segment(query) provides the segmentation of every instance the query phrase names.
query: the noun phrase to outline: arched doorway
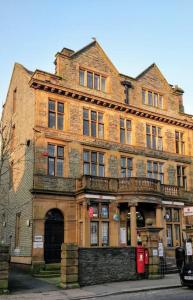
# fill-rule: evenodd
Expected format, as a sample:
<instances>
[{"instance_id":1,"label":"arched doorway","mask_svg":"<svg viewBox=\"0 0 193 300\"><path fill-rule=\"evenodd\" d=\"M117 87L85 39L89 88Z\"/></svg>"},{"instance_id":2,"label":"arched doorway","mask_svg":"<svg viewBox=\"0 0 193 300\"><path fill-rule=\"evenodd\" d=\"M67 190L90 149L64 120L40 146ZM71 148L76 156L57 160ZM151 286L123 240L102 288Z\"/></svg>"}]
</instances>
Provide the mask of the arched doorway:
<instances>
[{"instance_id":1,"label":"arched doorway","mask_svg":"<svg viewBox=\"0 0 193 300\"><path fill-rule=\"evenodd\" d=\"M44 257L45 263L56 263L61 261L61 244L63 243L64 239L64 218L62 212L58 209L52 209L47 212L45 220L45 230L44 253Z\"/></svg>"}]
</instances>

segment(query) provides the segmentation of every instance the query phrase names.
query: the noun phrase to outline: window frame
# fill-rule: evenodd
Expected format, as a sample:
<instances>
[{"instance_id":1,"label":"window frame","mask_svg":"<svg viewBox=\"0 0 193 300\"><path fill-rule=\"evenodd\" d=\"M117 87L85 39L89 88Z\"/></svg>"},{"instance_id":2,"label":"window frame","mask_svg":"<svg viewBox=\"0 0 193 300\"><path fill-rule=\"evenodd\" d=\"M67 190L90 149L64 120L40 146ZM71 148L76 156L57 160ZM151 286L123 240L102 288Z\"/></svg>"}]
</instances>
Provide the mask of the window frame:
<instances>
[{"instance_id":1,"label":"window frame","mask_svg":"<svg viewBox=\"0 0 193 300\"><path fill-rule=\"evenodd\" d=\"M56 100L49 98L48 101L48 128L51 129L60 130L60 131L64 130L64 125L65 117L64 119L65 113L65 104L64 102L60 100ZM54 115L54 126L51 126L50 116L51 114ZM50 108L50 104L51 102L54 103L54 110ZM59 123L60 118L62 118L62 128L60 128ZM63 109L63 111L62 113L59 109L59 105L62 105Z\"/></svg>"},{"instance_id":2,"label":"window frame","mask_svg":"<svg viewBox=\"0 0 193 300\"><path fill-rule=\"evenodd\" d=\"M123 178L132 177L133 167L133 158L128 156L122 156L121 154L120 160L121 164L120 162L121 174L121 178ZM122 160L125 159L125 166L122 165ZM130 166L128 162L129 161L131 162ZM130 172L130 176L129 174Z\"/></svg>"},{"instance_id":3,"label":"window frame","mask_svg":"<svg viewBox=\"0 0 193 300\"><path fill-rule=\"evenodd\" d=\"M86 87L90 89L95 89L93 90L100 91L106 93L107 91L107 76L103 75L98 72L97 72L90 70L85 69L81 67L79 69L79 85Z\"/></svg>"},{"instance_id":4,"label":"window frame","mask_svg":"<svg viewBox=\"0 0 193 300\"><path fill-rule=\"evenodd\" d=\"M64 177L64 147L63 145L48 143L48 155L47 170L48 176ZM50 174L50 159L54 160L53 161L53 174ZM60 161L62 161L62 175L59 174L59 170L58 163ZM53 146L54 147L54 151L53 156L49 151L49 146ZM63 149L63 156L60 156L58 153L58 149L61 148Z\"/></svg>"},{"instance_id":5,"label":"window frame","mask_svg":"<svg viewBox=\"0 0 193 300\"><path fill-rule=\"evenodd\" d=\"M166 231L167 243L167 247L173 247L180 246L182 242L182 237L181 222L181 211L179 208L175 207L165 207L165 215L166 215L170 216L166 218ZM169 245L168 240L168 228L170 228L171 236L171 242ZM178 212L177 214L178 216L176 220L175 216L175 213ZM177 234L178 236L179 234L179 239L177 239ZM178 227L178 234L176 230Z\"/></svg>"},{"instance_id":6,"label":"window frame","mask_svg":"<svg viewBox=\"0 0 193 300\"><path fill-rule=\"evenodd\" d=\"M119 129L120 139L120 143L123 144L127 144L131 145L132 143L132 121L133 120L129 119L123 117L120 117L119 122L120 131ZM130 124L129 126L127 125Z\"/></svg>"},{"instance_id":7,"label":"window frame","mask_svg":"<svg viewBox=\"0 0 193 300\"><path fill-rule=\"evenodd\" d=\"M157 150L159 151L163 151L163 140L162 131L162 127L154 125L147 123L146 124L146 147L149 149Z\"/></svg>"},{"instance_id":8,"label":"window frame","mask_svg":"<svg viewBox=\"0 0 193 300\"><path fill-rule=\"evenodd\" d=\"M105 153L100 151L91 150L85 149L83 149L83 175L97 176L101 177L105 177ZM85 154L88 153L88 159L85 159ZM88 174L84 171L87 169L88 170ZM96 154L96 160L93 159ZM96 173L92 171L96 169ZM100 175L101 173L101 169L102 171L102 175ZM86 168L85 170L85 166L87 166ZM101 159L102 157L102 161Z\"/></svg>"},{"instance_id":9,"label":"window frame","mask_svg":"<svg viewBox=\"0 0 193 300\"><path fill-rule=\"evenodd\" d=\"M92 109L89 109L85 107L83 107L83 135L88 136L94 137L100 139L104 139L104 113L100 111L96 111ZM92 118L95 114L96 118Z\"/></svg>"},{"instance_id":10,"label":"window frame","mask_svg":"<svg viewBox=\"0 0 193 300\"><path fill-rule=\"evenodd\" d=\"M148 178L160 180L161 184L164 184L164 162L157 161L151 160L147 160L147 176Z\"/></svg>"},{"instance_id":11,"label":"window frame","mask_svg":"<svg viewBox=\"0 0 193 300\"><path fill-rule=\"evenodd\" d=\"M159 93L160 92L150 90L143 87L142 88L141 96L142 98L142 104L145 105L146 105L160 109L163 109L163 94Z\"/></svg>"}]
</instances>

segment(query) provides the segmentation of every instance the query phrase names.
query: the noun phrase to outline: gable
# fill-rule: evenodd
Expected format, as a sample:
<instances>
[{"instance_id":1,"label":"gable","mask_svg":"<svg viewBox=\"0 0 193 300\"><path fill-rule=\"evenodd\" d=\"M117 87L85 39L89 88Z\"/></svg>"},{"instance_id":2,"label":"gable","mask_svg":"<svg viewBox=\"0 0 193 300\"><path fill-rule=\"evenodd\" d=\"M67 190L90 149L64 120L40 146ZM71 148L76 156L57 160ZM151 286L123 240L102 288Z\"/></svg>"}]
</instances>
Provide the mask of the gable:
<instances>
[{"instance_id":1,"label":"gable","mask_svg":"<svg viewBox=\"0 0 193 300\"><path fill-rule=\"evenodd\" d=\"M114 73L118 74L118 71L106 54L100 46L97 41L94 41L80 50L71 55L71 59L77 62L81 65L89 68L93 68L99 71L106 73Z\"/></svg>"},{"instance_id":2,"label":"gable","mask_svg":"<svg viewBox=\"0 0 193 300\"><path fill-rule=\"evenodd\" d=\"M161 91L159 92L164 91L165 93L166 89L168 91L172 90L170 85L165 78L159 69L156 64L153 64L136 77L137 81L139 81L142 85L151 89L154 90Z\"/></svg>"}]
</instances>

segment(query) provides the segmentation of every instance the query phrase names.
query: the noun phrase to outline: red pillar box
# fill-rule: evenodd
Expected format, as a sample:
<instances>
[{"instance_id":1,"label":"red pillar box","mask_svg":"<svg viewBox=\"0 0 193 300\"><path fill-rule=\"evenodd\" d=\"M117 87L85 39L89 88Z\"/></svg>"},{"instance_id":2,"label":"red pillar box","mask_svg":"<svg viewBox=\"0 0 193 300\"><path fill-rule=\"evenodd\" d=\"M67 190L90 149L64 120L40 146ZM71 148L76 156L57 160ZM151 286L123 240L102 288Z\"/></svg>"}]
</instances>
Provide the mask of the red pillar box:
<instances>
[{"instance_id":1,"label":"red pillar box","mask_svg":"<svg viewBox=\"0 0 193 300\"><path fill-rule=\"evenodd\" d=\"M141 246L137 246L136 249L136 261L137 269L137 273L144 273L145 271L145 255L144 248Z\"/></svg>"}]
</instances>

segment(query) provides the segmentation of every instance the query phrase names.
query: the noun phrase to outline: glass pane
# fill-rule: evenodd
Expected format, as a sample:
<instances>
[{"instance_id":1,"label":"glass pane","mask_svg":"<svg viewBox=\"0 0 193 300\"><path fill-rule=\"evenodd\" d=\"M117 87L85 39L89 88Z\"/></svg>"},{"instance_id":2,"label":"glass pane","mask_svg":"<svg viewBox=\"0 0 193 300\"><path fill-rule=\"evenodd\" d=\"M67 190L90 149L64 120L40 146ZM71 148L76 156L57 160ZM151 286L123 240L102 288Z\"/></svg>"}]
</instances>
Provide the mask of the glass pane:
<instances>
[{"instance_id":1,"label":"glass pane","mask_svg":"<svg viewBox=\"0 0 193 300\"><path fill-rule=\"evenodd\" d=\"M162 185L164 182L164 176L165 175L161 174L159 175L159 179Z\"/></svg>"},{"instance_id":2,"label":"glass pane","mask_svg":"<svg viewBox=\"0 0 193 300\"><path fill-rule=\"evenodd\" d=\"M101 89L104 93L106 90L106 78L102 77L101 78Z\"/></svg>"},{"instance_id":3,"label":"glass pane","mask_svg":"<svg viewBox=\"0 0 193 300\"><path fill-rule=\"evenodd\" d=\"M167 208L166 211L166 221L172 221L172 210L169 208Z\"/></svg>"},{"instance_id":4,"label":"glass pane","mask_svg":"<svg viewBox=\"0 0 193 300\"><path fill-rule=\"evenodd\" d=\"M97 160L97 152L91 152L91 162L95 162L96 164Z\"/></svg>"},{"instance_id":5,"label":"glass pane","mask_svg":"<svg viewBox=\"0 0 193 300\"><path fill-rule=\"evenodd\" d=\"M105 175L105 170L103 165L99 165L99 176L104 177Z\"/></svg>"},{"instance_id":6,"label":"glass pane","mask_svg":"<svg viewBox=\"0 0 193 300\"><path fill-rule=\"evenodd\" d=\"M83 159L84 161L89 162L90 160L90 152L88 151L84 151L83 154Z\"/></svg>"},{"instance_id":7,"label":"glass pane","mask_svg":"<svg viewBox=\"0 0 193 300\"><path fill-rule=\"evenodd\" d=\"M98 121L99 123L103 123L103 113L98 113Z\"/></svg>"},{"instance_id":8,"label":"glass pane","mask_svg":"<svg viewBox=\"0 0 193 300\"><path fill-rule=\"evenodd\" d=\"M146 91L144 90L142 90L142 103L145 104L146 104Z\"/></svg>"},{"instance_id":9,"label":"glass pane","mask_svg":"<svg viewBox=\"0 0 193 300\"><path fill-rule=\"evenodd\" d=\"M172 247L173 245L172 230L172 226L171 225L167 225L167 245L168 247Z\"/></svg>"},{"instance_id":10,"label":"glass pane","mask_svg":"<svg viewBox=\"0 0 193 300\"><path fill-rule=\"evenodd\" d=\"M175 137L178 141L179 139L179 132L176 131L175 133Z\"/></svg>"},{"instance_id":11,"label":"glass pane","mask_svg":"<svg viewBox=\"0 0 193 300\"><path fill-rule=\"evenodd\" d=\"M126 168L121 168L121 177L126 177Z\"/></svg>"},{"instance_id":12,"label":"glass pane","mask_svg":"<svg viewBox=\"0 0 193 300\"><path fill-rule=\"evenodd\" d=\"M55 102L50 100L49 101L49 110L54 111L55 111Z\"/></svg>"},{"instance_id":13,"label":"glass pane","mask_svg":"<svg viewBox=\"0 0 193 300\"><path fill-rule=\"evenodd\" d=\"M90 164L85 162L84 165L84 171L83 169L84 175L90 175Z\"/></svg>"},{"instance_id":14,"label":"glass pane","mask_svg":"<svg viewBox=\"0 0 193 300\"><path fill-rule=\"evenodd\" d=\"M148 92L148 105L152 105L153 104L152 97L152 92Z\"/></svg>"},{"instance_id":15,"label":"glass pane","mask_svg":"<svg viewBox=\"0 0 193 300\"><path fill-rule=\"evenodd\" d=\"M133 170L129 169L127 171L127 177L131 177L132 175L132 171Z\"/></svg>"},{"instance_id":16,"label":"glass pane","mask_svg":"<svg viewBox=\"0 0 193 300\"><path fill-rule=\"evenodd\" d=\"M180 241L180 225L177 225L176 223L175 228L175 238L179 243ZM179 246L179 245L178 244L178 246Z\"/></svg>"},{"instance_id":17,"label":"glass pane","mask_svg":"<svg viewBox=\"0 0 193 300\"><path fill-rule=\"evenodd\" d=\"M62 178L63 174L63 162L65 162L61 159L57 159L57 176L61 176Z\"/></svg>"},{"instance_id":18,"label":"glass pane","mask_svg":"<svg viewBox=\"0 0 193 300\"><path fill-rule=\"evenodd\" d=\"M49 128L55 128L56 118L55 113L49 112L49 116L48 125Z\"/></svg>"},{"instance_id":19,"label":"glass pane","mask_svg":"<svg viewBox=\"0 0 193 300\"><path fill-rule=\"evenodd\" d=\"M94 76L94 88L97 90L101 89L100 88L100 76L96 74Z\"/></svg>"},{"instance_id":20,"label":"glass pane","mask_svg":"<svg viewBox=\"0 0 193 300\"><path fill-rule=\"evenodd\" d=\"M98 204L92 204L93 212L93 217L98 218L99 216L99 211Z\"/></svg>"},{"instance_id":21,"label":"glass pane","mask_svg":"<svg viewBox=\"0 0 193 300\"><path fill-rule=\"evenodd\" d=\"M155 137L156 135L156 127L154 126L152 126L152 133Z\"/></svg>"},{"instance_id":22,"label":"glass pane","mask_svg":"<svg viewBox=\"0 0 193 300\"><path fill-rule=\"evenodd\" d=\"M58 114L57 121L57 127L59 130L63 130L63 121L64 119L63 114Z\"/></svg>"},{"instance_id":23,"label":"glass pane","mask_svg":"<svg viewBox=\"0 0 193 300\"><path fill-rule=\"evenodd\" d=\"M89 110L85 109L83 109L83 118L87 120L89 119Z\"/></svg>"},{"instance_id":24,"label":"glass pane","mask_svg":"<svg viewBox=\"0 0 193 300\"><path fill-rule=\"evenodd\" d=\"M157 107L158 105L158 94L154 94L154 106Z\"/></svg>"},{"instance_id":25,"label":"glass pane","mask_svg":"<svg viewBox=\"0 0 193 300\"><path fill-rule=\"evenodd\" d=\"M152 148L155 149L156 149L156 136L152 136Z\"/></svg>"},{"instance_id":26,"label":"glass pane","mask_svg":"<svg viewBox=\"0 0 193 300\"><path fill-rule=\"evenodd\" d=\"M104 125L103 124L99 124L98 127L98 137L102 139L104 138Z\"/></svg>"},{"instance_id":27,"label":"glass pane","mask_svg":"<svg viewBox=\"0 0 193 300\"><path fill-rule=\"evenodd\" d=\"M121 157L121 167L127 168L126 167L126 158L125 157Z\"/></svg>"},{"instance_id":28,"label":"glass pane","mask_svg":"<svg viewBox=\"0 0 193 300\"><path fill-rule=\"evenodd\" d=\"M159 107L162 108L163 108L163 98L160 94L159 96Z\"/></svg>"},{"instance_id":29,"label":"glass pane","mask_svg":"<svg viewBox=\"0 0 193 300\"><path fill-rule=\"evenodd\" d=\"M104 204L101 206L101 217L104 218L108 218L109 214L109 209L108 205Z\"/></svg>"},{"instance_id":30,"label":"glass pane","mask_svg":"<svg viewBox=\"0 0 193 300\"><path fill-rule=\"evenodd\" d=\"M91 245L93 246L97 246L98 244L98 222L91 222L90 225L91 226L90 231L91 237L90 235L91 239Z\"/></svg>"},{"instance_id":31,"label":"glass pane","mask_svg":"<svg viewBox=\"0 0 193 300\"><path fill-rule=\"evenodd\" d=\"M187 189L187 180L186 176L183 176L183 186L186 191Z\"/></svg>"},{"instance_id":32,"label":"glass pane","mask_svg":"<svg viewBox=\"0 0 193 300\"><path fill-rule=\"evenodd\" d=\"M125 127L124 123L124 119L120 118L120 127L123 128Z\"/></svg>"},{"instance_id":33,"label":"glass pane","mask_svg":"<svg viewBox=\"0 0 193 300\"><path fill-rule=\"evenodd\" d=\"M158 140L158 150L163 150L163 148L162 137L159 137Z\"/></svg>"},{"instance_id":34,"label":"glass pane","mask_svg":"<svg viewBox=\"0 0 193 300\"><path fill-rule=\"evenodd\" d=\"M147 147L150 148L151 148L151 136L150 135L146 135L146 139Z\"/></svg>"},{"instance_id":35,"label":"glass pane","mask_svg":"<svg viewBox=\"0 0 193 300\"><path fill-rule=\"evenodd\" d=\"M97 176L97 165L95 164L91 164L91 175L93 176Z\"/></svg>"},{"instance_id":36,"label":"glass pane","mask_svg":"<svg viewBox=\"0 0 193 300\"><path fill-rule=\"evenodd\" d=\"M55 158L50 158L49 156L48 161L48 175L50 175L54 176L55 174Z\"/></svg>"},{"instance_id":37,"label":"glass pane","mask_svg":"<svg viewBox=\"0 0 193 300\"><path fill-rule=\"evenodd\" d=\"M179 166L177 166L177 175L181 176L181 167Z\"/></svg>"},{"instance_id":38,"label":"glass pane","mask_svg":"<svg viewBox=\"0 0 193 300\"><path fill-rule=\"evenodd\" d=\"M83 135L85 135L89 136L89 121L88 120L84 120L83 123Z\"/></svg>"},{"instance_id":39,"label":"glass pane","mask_svg":"<svg viewBox=\"0 0 193 300\"><path fill-rule=\"evenodd\" d=\"M131 131L129 130L127 130L127 144L131 144Z\"/></svg>"},{"instance_id":40,"label":"glass pane","mask_svg":"<svg viewBox=\"0 0 193 300\"><path fill-rule=\"evenodd\" d=\"M79 72L79 81L80 85L84 86L84 75L85 71L81 70Z\"/></svg>"},{"instance_id":41,"label":"glass pane","mask_svg":"<svg viewBox=\"0 0 193 300\"><path fill-rule=\"evenodd\" d=\"M91 111L91 119L92 121L96 121L97 119L97 113L95 111Z\"/></svg>"},{"instance_id":42,"label":"glass pane","mask_svg":"<svg viewBox=\"0 0 193 300\"><path fill-rule=\"evenodd\" d=\"M125 143L125 130L121 128L120 131L120 141L121 143Z\"/></svg>"},{"instance_id":43,"label":"glass pane","mask_svg":"<svg viewBox=\"0 0 193 300\"><path fill-rule=\"evenodd\" d=\"M147 169L148 171L152 171L152 165L151 161L148 161L147 164Z\"/></svg>"},{"instance_id":44,"label":"glass pane","mask_svg":"<svg viewBox=\"0 0 193 300\"><path fill-rule=\"evenodd\" d=\"M104 164L104 154L103 153L99 153L99 164Z\"/></svg>"},{"instance_id":45,"label":"glass pane","mask_svg":"<svg viewBox=\"0 0 193 300\"><path fill-rule=\"evenodd\" d=\"M131 120L126 120L126 127L127 129L131 129Z\"/></svg>"},{"instance_id":46,"label":"glass pane","mask_svg":"<svg viewBox=\"0 0 193 300\"><path fill-rule=\"evenodd\" d=\"M127 164L129 169L132 169L132 159L131 158L127 158Z\"/></svg>"},{"instance_id":47,"label":"glass pane","mask_svg":"<svg viewBox=\"0 0 193 300\"><path fill-rule=\"evenodd\" d=\"M91 136L96 137L96 123L95 122L91 122Z\"/></svg>"},{"instance_id":48,"label":"glass pane","mask_svg":"<svg viewBox=\"0 0 193 300\"><path fill-rule=\"evenodd\" d=\"M93 73L87 72L87 87L89 88L93 88Z\"/></svg>"},{"instance_id":49,"label":"glass pane","mask_svg":"<svg viewBox=\"0 0 193 300\"><path fill-rule=\"evenodd\" d=\"M58 103L58 112L63 113L64 113L64 104L62 103Z\"/></svg>"},{"instance_id":50,"label":"glass pane","mask_svg":"<svg viewBox=\"0 0 193 300\"><path fill-rule=\"evenodd\" d=\"M54 157L55 155L55 145L49 144L48 145L48 155Z\"/></svg>"},{"instance_id":51,"label":"glass pane","mask_svg":"<svg viewBox=\"0 0 193 300\"><path fill-rule=\"evenodd\" d=\"M175 222L179 222L179 210L177 209L173 209L173 221Z\"/></svg>"},{"instance_id":52,"label":"glass pane","mask_svg":"<svg viewBox=\"0 0 193 300\"><path fill-rule=\"evenodd\" d=\"M58 146L57 151L57 156L61 158L65 157L64 156L64 147Z\"/></svg>"},{"instance_id":53,"label":"glass pane","mask_svg":"<svg viewBox=\"0 0 193 300\"><path fill-rule=\"evenodd\" d=\"M151 129L149 125L146 125L146 133L149 134L151 133Z\"/></svg>"},{"instance_id":54,"label":"glass pane","mask_svg":"<svg viewBox=\"0 0 193 300\"><path fill-rule=\"evenodd\" d=\"M153 162L153 172L156 173L158 172L158 164L155 162Z\"/></svg>"},{"instance_id":55,"label":"glass pane","mask_svg":"<svg viewBox=\"0 0 193 300\"><path fill-rule=\"evenodd\" d=\"M109 242L109 223L107 222L102 222L102 245L104 246L108 246Z\"/></svg>"}]
</instances>

